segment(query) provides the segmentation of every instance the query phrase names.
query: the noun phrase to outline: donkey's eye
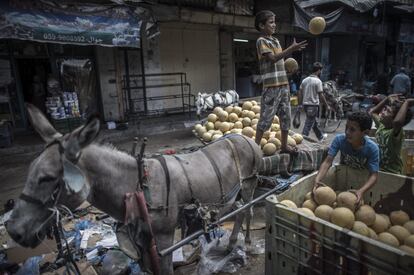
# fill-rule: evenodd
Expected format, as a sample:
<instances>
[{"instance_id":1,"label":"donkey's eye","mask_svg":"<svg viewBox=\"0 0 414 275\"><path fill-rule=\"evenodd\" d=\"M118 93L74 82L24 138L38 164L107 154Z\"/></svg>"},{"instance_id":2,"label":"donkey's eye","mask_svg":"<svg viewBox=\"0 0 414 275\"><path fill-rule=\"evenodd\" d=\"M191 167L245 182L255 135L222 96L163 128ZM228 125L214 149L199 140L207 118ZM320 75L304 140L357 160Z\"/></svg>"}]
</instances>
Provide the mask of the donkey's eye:
<instances>
[{"instance_id":1,"label":"donkey's eye","mask_svg":"<svg viewBox=\"0 0 414 275\"><path fill-rule=\"evenodd\" d=\"M38 183L39 185L45 183L47 183L56 181L56 178L51 176L45 176L40 178L39 177Z\"/></svg>"}]
</instances>

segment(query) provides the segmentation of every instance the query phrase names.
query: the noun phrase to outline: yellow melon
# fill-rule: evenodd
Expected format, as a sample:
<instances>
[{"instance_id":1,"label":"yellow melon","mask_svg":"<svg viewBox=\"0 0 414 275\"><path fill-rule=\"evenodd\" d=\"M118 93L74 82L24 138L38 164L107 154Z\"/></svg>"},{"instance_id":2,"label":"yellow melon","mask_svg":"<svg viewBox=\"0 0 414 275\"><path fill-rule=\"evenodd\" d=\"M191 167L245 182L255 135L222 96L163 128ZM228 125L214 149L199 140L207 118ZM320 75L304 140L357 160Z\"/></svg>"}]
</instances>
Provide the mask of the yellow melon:
<instances>
[{"instance_id":1,"label":"yellow melon","mask_svg":"<svg viewBox=\"0 0 414 275\"><path fill-rule=\"evenodd\" d=\"M295 140L290 136L289 135L287 141L288 145L292 146L296 146L297 145Z\"/></svg>"},{"instance_id":2,"label":"yellow melon","mask_svg":"<svg viewBox=\"0 0 414 275\"><path fill-rule=\"evenodd\" d=\"M305 195L305 196L304 200L308 200L312 198L312 192L310 191L311 192L307 192Z\"/></svg>"},{"instance_id":3,"label":"yellow melon","mask_svg":"<svg viewBox=\"0 0 414 275\"><path fill-rule=\"evenodd\" d=\"M352 229L355 221L354 213L350 210L347 208L343 207L339 207L334 209L331 213L331 222L337 225L348 229Z\"/></svg>"},{"instance_id":4,"label":"yellow melon","mask_svg":"<svg viewBox=\"0 0 414 275\"><path fill-rule=\"evenodd\" d=\"M305 201L302 205L303 208L307 208L311 210L311 211L315 211L315 210L318 205L311 199L309 199Z\"/></svg>"},{"instance_id":5,"label":"yellow melon","mask_svg":"<svg viewBox=\"0 0 414 275\"><path fill-rule=\"evenodd\" d=\"M235 113L230 113L228 119L229 121L234 123L238 121L238 115Z\"/></svg>"},{"instance_id":6,"label":"yellow melon","mask_svg":"<svg viewBox=\"0 0 414 275\"><path fill-rule=\"evenodd\" d=\"M287 58L284 63L286 72L288 73L292 73L297 71L298 69L298 65L297 61L293 58L289 57L291 58Z\"/></svg>"},{"instance_id":7,"label":"yellow melon","mask_svg":"<svg viewBox=\"0 0 414 275\"><path fill-rule=\"evenodd\" d=\"M380 216L381 216L386 220L387 224L387 228L389 228L391 226L391 222L389 216L385 214L380 214Z\"/></svg>"},{"instance_id":8,"label":"yellow melon","mask_svg":"<svg viewBox=\"0 0 414 275\"><path fill-rule=\"evenodd\" d=\"M243 127L243 123L241 121L238 121L234 122L234 128L238 129L242 129Z\"/></svg>"},{"instance_id":9,"label":"yellow melon","mask_svg":"<svg viewBox=\"0 0 414 275\"><path fill-rule=\"evenodd\" d=\"M324 18L322 17L315 17L311 19L309 23L309 32L312 34L317 35L321 34L324 30L326 26L326 23Z\"/></svg>"},{"instance_id":10,"label":"yellow melon","mask_svg":"<svg viewBox=\"0 0 414 275\"><path fill-rule=\"evenodd\" d=\"M328 186L320 186L322 187L318 187L314 192L314 200L320 205L325 204L331 206L336 199L336 194L333 189Z\"/></svg>"},{"instance_id":11,"label":"yellow melon","mask_svg":"<svg viewBox=\"0 0 414 275\"><path fill-rule=\"evenodd\" d=\"M228 113L225 111L223 111L219 113L218 116L219 120L223 122L227 121L228 117Z\"/></svg>"},{"instance_id":12,"label":"yellow melon","mask_svg":"<svg viewBox=\"0 0 414 275\"><path fill-rule=\"evenodd\" d=\"M206 131L207 133L207 129L203 126L197 130L198 136L201 137L202 137L202 136Z\"/></svg>"},{"instance_id":13,"label":"yellow melon","mask_svg":"<svg viewBox=\"0 0 414 275\"><path fill-rule=\"evenodd\" d=\"M255 124L253 125L250 126L255 130L257 130L257 124Z\"/></svg>"},{"instance_id":14,"label":"yellow melon","mask_svg":"<svg viewBox=\"0 0 414 275\"><path fill-rule=\"evenodd\" d=\"M272 133L270 131L266 131L263 133L263 137L267 139L270 137L270 133Z\"/></svg>"},{"instance_id":15,"label":"yellow melon","mask_svg":"<svg viewBox=\"0 0 414 275\"><path fill-rule=\"evenodd\" d=\"M242 129L242 134L248 137L252 138L254 134L254 130L250 127L246 127Z\"/></svg>"},{"instance_id":16,"label":"yellow melon","mask_svg":"<svg viewBox=\"0 0 414 275\"><path fill-rule=\"evenodd\" d=\"M260 118L260 113L256 113L258 114L255 114L255 118L258 119Z\"/></svg>"},{"instance_id":17,"label":"yellow melon","mask_svg":"<svg viewBox=\"0 0 414 275\"><path fill-rule=\"evenodd\" d=\"M271 131L272 131L276 132L280 130L280 125L275 123L274 122L271 126Z\"/></svg>"},{"instance_id":18,"label":"yellow melon","mask_svg":"<svg viewBox=\"0 0 414 275\"><path fill-rule=\"evenodd\" d=\"M264 138L262 138L260 142L260 146L263 148L266 143L267 145L267 140Z\"/></svg>"},{"instance_id":19,"label":"yellow melon","mask_svg":"<svg viewBox=\"0 0 414 275\"><path fill-rule=\"evenodd\" d=\"M213 113L217 115L217 117L219 113L225 110L222 109L222 107L216 107L213 109Z\"/></svg>"},{"instance_id":20,"label":"yellow melon","mask_svg":"<svg viewBox=\"0 0 414 275\"><path fill-rule=\"evenodd\" d=\"M250 111L248 110L243 110L241 114L241 117L248 117L248 115Z\"/></svg>"},{"instance_id":21,"label":"yellow melon","mask_svg":"<svg viewBox=\"0 0 414 275\"><path fill-rule=\"evenodd\" d=\"M279 124L280 124L279 117L276 115L275 115L272 123Z\"/></svg>"},{"instance_id":22,"label":"yellow melon","mask_svg":"<svg viewBox=\"0 0 414 275\"><path fill-rule=\"evenodd\" d=\"M214 128L214 123L210 122L207 122L205 125L206 129L209 130L214 130L215 126Z\"/></svg>"},{"instance_id":23,"label":"yellow melon","mask_svg":"<svg viewBox=\"0 0 414 275\"><path fill-rule=\"evenodd\" d=\"M234 127L234 123L232 122L228 122L228 123L230 127L230 129L233 129Z\"/></svg>"},{"instance_id":24,"label":"yellow melon","mask_svg":"<svg viewBox=\"0 0 414 275\"><path fill-rule=\"evenodd\" d=\"M207 142L211 141L212 137L212 134L210 133L205 133L202 135L202 139Z\"/></svg>"},{"instance_id":25,"label":"yellow melon","mask_svg":"<svg viewBox=\"0 0 414 275\"><path fill-rule=\"evenodd\" d=\"M410 232L402 226L398 225L393 225L395 226L390 227L387 232L390 233L396 237L400 243L403 243L406 238L410 236Z\"/></svg>"},{"instance_id":26,"label":"yellow melon","mask_svg":"<svg viewBox=\"0 0 414 275\"><path fill-rule=\"evenodd\" d=\"M411 220L405 223L404 224L404 228L405 228L412 234L414 234L414 220Z\"/></svg>"},{"instance_id":27,"label":"yellow melon","mask_svg":"<svg viewBox=\"0 0 414 275\"><path fill-rule=\"evenodd\" d=\"M233 112L233 109L234 107L230 105L226 107L225 108L224 110L229 114Z\"/></svg>"},{"instance_id":28,"label":"yellow melon","mask_svg":"<svg viewBox=\"0 0 414 275\"><path fill-rule=\"evenodd\" d=\"M212 141L216 140L224 135L222 134L214 134L212 137Z\"/></svg>"},{"instance_id":29,"label":"yellow melon","mask_svg":"<svg viewBox=\"0 0 414 275\"><path fill-rule=\"evenodd\" d=\"M261 108L260 107L259 105L254 105L253 107L252 105L251 111L252 111L256 114L260 113Z\"/></svg>"},{"instance_id":30,"label":"yellow melon","mask_svg":"<svg viewBox=\"0 0 414 275\"><path fill-rule=\"evenodd\" d=\"M247 117L244 117L242 121L243 126L246 127L251 125L251 119Z\"/></svg>"},{"instance_id":31,"label":"yellow melon","mask_svg":"<svg viewBox=\"0 0 414 275\"><path fill-rule=\"evenodd\" d=\"M369 234L370 232L369 237L376 240L378 239L378 235L376 233L372 228L368 228L369 230Z\"/></svg>"},{"instance_id":32,"label":"yellow melon","mask_svg":"<svg viewBox=\"0 0 414 275\"><path fill-rule=\"evenodd\" d=\"M218 117L216 114L212 113L211 112L208 116L207 120L214 123L217 121Z\"/></svg>"},{"instance_id":33,"label":"yellow melon","mask_svg":"<svg viewBox=\"0 0 414 275\"><path fill-rule=\"evenodd\" d=\"M201 127L204 127L200 124L196 124L194 128L197 132Z\"/></svg>"},{"instance_id":34,"label":"yellow melon","mask_svg":"<svg viewBox=\"0 0 414 275\"><path fill-rule=\"evenodd\" d=\"M274 137L270 137L268 140L268 143L272 143L276 145L277 149L280 149L281 147L281 141Z\"/></svg>"},{"instance_id":35,"label":"yellow melon","mask_svg":"<svg viewBox=\"0 0 414 275\"><path fill-rule=\"evenodd\" d=\"M292 201L290 200L283 200L279 203L281 204L287 206L285 207L293 208L297 208L296 204Z\"/></svg>"},{"instance_id":36,"label":"yellow melon","mask_svg":"<svg viewBox=\"0 0 414 275\"><path fill-rule=\"evenodd\" d=\"M251 100L252 106L254 106L258 105L258 102L254 100Z\"/></svg>"},{"instance_id":37,"label":"yellow melon","mask_svg":"<svg viewBox=\"0 0 414 275\"><path fill-rule=\"evenodd\" d=\"M277 139L281 140L281 131L276 131L275 136Z\"/></svg>"},{"instance_id":38,"label":"yellow melon","mask_svg":"<svg viewBox=\"0 0 414 275\"><path fill-rule=\"evenodd\" d=\"M414 248L414 235L411 235L407 237L404 240L404 244L413 248Z\"/></svg>"},{"instance_id":39,"label":"yellow melon","mask_svg":"<svg viewBox=\"0 0 414 275\"><path fill-rule=\"evenodd\" d=\"M374 210L371 206L367 205L362 205L355 213L355 217L357 221L360 221L364 223L368 226L370 226L374 224L376 218L376 214Z\"/></svg>"},{"instance_id":40,"label":"yellow melon","mask_svg":"<svg viewBox=\"0 0 414 275\"><path fill-rule=\"evenodd\" d=\"M240 116L242 113L242 108L238 106L235 106L233 109L233 113L234 113L238 116Z\"/></svg>"},{"instance_id":41,"label":"yellow melon","mask_svg":"<svg viewBox=\"0 0 414 275\"><path fill-rule=\"evenodd\" d=\"M238 128L234 128L229 132L236 134L241 134L242 133L242 129Z\"/></svg>"},{"instance_id":42,"label":"yellow melon","mask_svg":"<svg viewBox=\"0 0 414 275\"><path fill-rule=\"evenodd\" d=\"M370 237L370 232L368 226L364 223L360 221L355 221L354 226L353 224L352 231L353 231L364 236L369 237Z\"/></svg>"},{"instance_id":43,"label":"yellow melon","mask_svg":"<svg viewBox=\"0 0 414 275\"><path fill-rule=\"evenodd\" d=\"M300 208L298 208L298 210L308 216L312 216L314 217L315 215L311 209L304 207Z\"/></svg>"},{"instance_id":44,"label":"yellow melon","mask_svg":"<svg viewBox=\"0 0 414 275\"><path fill-rule=\"evenodd\" d=\"M357 198L355 194L351 192L345 191L347 192L342 192L338 194L337 199L337 206L340 207L345 207L353 211L355 211L356 204Z\"/></svg>"},{"instance_id":45,"label":"yellow melon","mask_svg":"<svg viewBox=\"0 0 414 275\"><path fill-rule=\"evenodd\" d=\"M224 133L230 130L230 124L227 122L222 122L220 126L219 125L219 130Z\"/></svg>"},{"instance_id":46,"label":"yellow melon","mask_svg":"<svg viewBox=\"0 0 414 275\"><path fill-rule=\"evenodd\" d=\"M244 102L242 105L242 109L245 110L251 110L252 106L253 106L252 102L248 101Z\"/></svg>"},{"instance_id":47,"label":"yellow melon","mask_svg":"<svg viewBox=\"0 0 414 275\"><path fill-rule=\"evenodd\" d=\"M390 219L392 224L395 225L403 225L410 220L410 219L409 215L405 212L401 210L397 211L394 211L390 213Z\"/></svg>"},{"instance_id":48,"label":"yellow melon","mask_svg":"<svg viewBox=\"0 0 414 275\"><path fill-rule=\"evenodd\" d=\"M248 111L247 115L246 116L250 118L252 121L255 117L255 113L252 111Z\"/></svg>"},{"instance_id":49,"label":"yellow melon","mask_svg":"<svg viewBox=\"0 0 414 275\"><path fill-rule=\"evenodd\" d=\"M251 120L251 124L254 125L256 125L258 123L258 119L254 118Z\"/></svg>"},{"instance_id":50,"label":"yellow melon","mask_svg":"<svg viewBox=\"0 0 414 275\"><path fill-rule=\"evenodd\" d=\"M295 140L296 144L301 144L303 140L303 136L300 134L297 133L295 134L291 137Z\"/></svg>"},{"instance_id":51,"label":"yellow melon","mask_svg":"<svg viewBox=\"0 0 414 275\"><path fill-rule=\"evenodd\" d=\"M386 222L385 218L380 215L376 214L375 222L374 223L371 227L377 234L386 231L388 227L387 220Z\"/></svg>"},{"instance_id":52,"label":"yellow melon","mask_svg":"<svg viewBox=\"0 0 414 275\"><path fill-rule=\"evenodd\" d=\"M315 210L314 212L316 217L320 218L326 221L330 221L331 217L331 212L332 214L333 209L331 206L327 205L319 205Z\"/></svg>"},{"instance_id":53,"label":"yellow melon","mask_svg":"<svg viewBox=\"0 0 414 275\"><path fill-rule=\"evenodd\" d=\"M378 240L391 246L397 247L399 246L399 242L397 238L391 234L387 232L383 232L378 235Z\"/></svg>"},{"instance_id":54,"label":"yellow melon","mask_svg":"<svg viewBox=\"0 0 414 275\"><path fill-rule=\"evenodd\" d=\"M414 256L414 248L410 247L406 245L403 245L399 247L400 249L409 254L412 256Z\"/></svg>"},{"instance_id":55,"label":"yellow melon","mask_svg":"<svg viewBox=\"0 0 414 275\"><path fill-rule=\"evenodd\" d=\"M263 147L263 152L266 156L270 156L274 154L275 153L277 149L275 144L271 143L266 143Z\"/></svg>"},{"instance_id":56,"label":"yellow melon","mask_svg":"<svg viewBox=\"0 0 414 275\"><path fill-rule=\"evenodd\" d=\"M217 120L214 124L214 128L217 130L220 128L223 122L222 122L219 120Z\"/></svg>"}]
</instances>

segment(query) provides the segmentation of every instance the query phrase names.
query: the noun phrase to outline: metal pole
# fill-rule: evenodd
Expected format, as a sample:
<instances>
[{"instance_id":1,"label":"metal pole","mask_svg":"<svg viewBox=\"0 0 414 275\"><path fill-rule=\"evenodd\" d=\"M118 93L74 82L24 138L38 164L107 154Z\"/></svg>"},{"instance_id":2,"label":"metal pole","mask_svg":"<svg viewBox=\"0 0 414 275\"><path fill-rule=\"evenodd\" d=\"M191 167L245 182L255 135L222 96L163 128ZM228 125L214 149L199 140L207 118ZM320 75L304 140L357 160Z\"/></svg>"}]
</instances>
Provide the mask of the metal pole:
<instances>
[{"instance_id":1,"label":"metal pole","mask_svg":"<svg viewBox=\"0 0 414 275\"><path fill-rule=\"evenodd\" d=\"M239 208L234 211L229 213L218 220L217 221L212 223L207 226L207 233L208 232L222 223L226 220L234 216L240 212L245 210L245 209L250 207L261 200L278 191L285 187L285 185L278 185L278 186L273 189L272 189L248 203ZM190 242L196 238L206 233L206 231L202 230L200 230L195 232L189 236L183 239L172 246L163 250L159 253L161 257L163 257L171 253L178 248Z\"/></svg>"}]
</instances>

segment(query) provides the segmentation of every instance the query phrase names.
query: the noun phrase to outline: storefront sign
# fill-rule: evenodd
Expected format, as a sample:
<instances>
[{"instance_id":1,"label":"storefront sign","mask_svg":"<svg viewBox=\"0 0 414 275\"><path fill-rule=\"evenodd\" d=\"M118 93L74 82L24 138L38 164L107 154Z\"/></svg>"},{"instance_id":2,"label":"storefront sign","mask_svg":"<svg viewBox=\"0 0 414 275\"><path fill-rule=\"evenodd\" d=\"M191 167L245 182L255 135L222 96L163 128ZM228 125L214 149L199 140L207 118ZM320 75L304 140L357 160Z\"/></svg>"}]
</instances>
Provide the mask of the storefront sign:
<instances>
[{"instance_id":1,"label":"storefront sign","mask_svg":"<svg viewBox=\"0 0 414 275\"><path fill-rule=\"evenodd\" d=\"M140 31L141 22L136 14L127 7L113 7L102 10L102 6L94 12L93 8L87 12L75 12L71 10L66 11L61 9L57 10L52 7L46 7L42 8L37 1L21 1L16 4L12 1L0 1L0 38L6 38L68 44L132 47L139 47Z\"/></svg>"}]
</instances>

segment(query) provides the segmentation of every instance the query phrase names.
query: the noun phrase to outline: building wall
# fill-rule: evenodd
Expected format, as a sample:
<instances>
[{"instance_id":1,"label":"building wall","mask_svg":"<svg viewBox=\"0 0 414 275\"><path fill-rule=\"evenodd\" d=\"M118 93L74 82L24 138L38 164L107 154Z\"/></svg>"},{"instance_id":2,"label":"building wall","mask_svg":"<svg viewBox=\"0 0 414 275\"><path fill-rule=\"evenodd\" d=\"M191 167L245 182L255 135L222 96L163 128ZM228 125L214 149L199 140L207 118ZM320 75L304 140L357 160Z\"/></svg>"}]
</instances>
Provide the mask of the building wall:
<instances>
[{"instance_id":1,"label":"building wall","mask_svg":"<svg viewBox=\"0 0 414 275\"><path fill-rule=\"evenodd\" d=\"M220 88L220 75L219 52L219 39L218 26L197 24L171 23L165 23L160 26L161 33L160 38L160 51L161 71L165 73L172 72L183 72L187 74L187 79L191 84L192 93L196 95L199 92L217 92Z\"/></svg>"}]
</instances>

